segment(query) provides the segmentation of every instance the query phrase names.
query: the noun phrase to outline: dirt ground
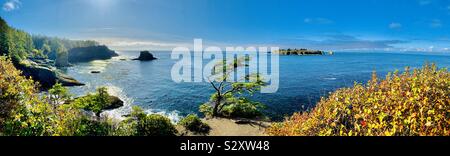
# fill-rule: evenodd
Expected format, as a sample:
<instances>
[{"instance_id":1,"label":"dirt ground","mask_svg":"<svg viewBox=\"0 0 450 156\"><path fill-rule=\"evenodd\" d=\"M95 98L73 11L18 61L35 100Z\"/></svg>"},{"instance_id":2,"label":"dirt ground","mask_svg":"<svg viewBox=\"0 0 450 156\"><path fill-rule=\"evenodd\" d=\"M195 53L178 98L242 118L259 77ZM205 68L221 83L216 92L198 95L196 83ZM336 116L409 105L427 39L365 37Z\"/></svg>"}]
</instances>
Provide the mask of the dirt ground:
<instances>
[{"instance_id":1,"label":"dirt ground","mask_svg":"<svg viewBox=\"0 0 450 156\"><path fill-rule=\"evenodd\" d=\"M210 132L207 134L195 134L186 130L182 127L177 127L182 136L268 136L264 133L266 128L270 126L270 122L251 120L238 120L219 118L213 118L211 119L203 119L203 123L204 122L210 126L211 128Z\"/></svg>"}]
</instances>

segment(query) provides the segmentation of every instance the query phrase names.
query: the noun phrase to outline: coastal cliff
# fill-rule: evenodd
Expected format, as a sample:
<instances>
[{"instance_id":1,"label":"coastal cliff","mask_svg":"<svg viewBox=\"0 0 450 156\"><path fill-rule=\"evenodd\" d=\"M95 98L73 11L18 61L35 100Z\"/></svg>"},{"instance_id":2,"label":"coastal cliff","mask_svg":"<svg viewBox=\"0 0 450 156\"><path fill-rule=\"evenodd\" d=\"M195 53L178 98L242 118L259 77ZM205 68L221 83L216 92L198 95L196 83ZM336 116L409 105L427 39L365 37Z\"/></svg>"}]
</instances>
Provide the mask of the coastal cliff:
<instances>
[{"instance_id":1,"label":"coastal cliff","mask_svg":"<svg viewBox=\"0 0 450 156\"><path fill-rule=\"evenodd\" d=\"M28 59L27 60L23 60L22 62L15 65L19 70L21 70L23 75L27 77L31 77L34 80L39 82L42 88L50 88L57 83L61 83L64 86L80 86L84 85L84 84L80 82L69 76L62 73L52 66L52 62L47 60L35 61Z\"/></svg>"},{"instance_id":2,"label":"coastal cliff","mask_svg":"<svg viewBox=\"0 0 450 156\"><path fill-rule=\"evenodd\" d=\"M119 55L114 51L109 49L107 46L102 45L100 46L93 46L76 48L70 49L68 52L68 62L72 63L83 62L87 62L95 60L101 60L110 59L114 57Z\"/></svg>"}]
</instances>

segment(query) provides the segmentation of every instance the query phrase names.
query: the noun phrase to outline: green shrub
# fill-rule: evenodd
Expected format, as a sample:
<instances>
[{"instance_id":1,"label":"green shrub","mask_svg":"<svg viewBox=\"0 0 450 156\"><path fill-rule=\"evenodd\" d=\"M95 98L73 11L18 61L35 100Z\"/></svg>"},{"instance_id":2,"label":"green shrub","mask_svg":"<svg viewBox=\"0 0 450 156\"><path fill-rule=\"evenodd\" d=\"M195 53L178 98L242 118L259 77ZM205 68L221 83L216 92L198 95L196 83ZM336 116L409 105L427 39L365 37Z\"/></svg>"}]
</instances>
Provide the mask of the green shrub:
<instances>
[{"instance_id":1,"label":"green shrub","mask_svg":"<svg viewBox=\"0 0 450 156\"><path fill-rule=\"evenodd\" d=\"M438 70L436 66L427 64L421 69L415 69L412 73L408 69L402 74L396 73L387 75L385 80L379 81L375 74L367 85L355 84L353 88L343 88L333 93L326 99L322 99L311 112L297 113L282 123L275 124L267 130L269 134L287 136L295 135L310 136L417 136L450 136L450 72L446 69Z\"/></svg>"},{"instance_id":2,"label":"green shrub","mask_svg":"<svg viewBox=\"0 0 450 156\"><path fill-rule=\"evenodd\" d=\"M37 87L37 83L20 75L20 71L16 69L10 61L4 57L0 57L0 134L8 136L94 136L107 135L110 128L109 123L102 120L97 120L91 119L81 113L79 109L72 106L74 105L60 105L62 101L69 99L66 89L58 84L49 90L49 95L40 96Z\"/></svg>"},{"instance_id":3,"label":"green shrub","mask_svg":"<svg viewBox=\"0 0 450 156\"><path fill-rule=\"evenodd\" d=\"M100 116L100 114L106 106L107 107L110 103L109 96L111 96L107 93L107 89L104 87L100 87L102 88L98 88L96 93L95 94L91 94L91 93L83 97L77 98L73 103L73 105L79 108L92 111L98 116Z\"/></svg>"},{"instance_id":4,"label":"green shrub","mask_svg":"<svg viewBox=\"0 0 450 156\"><path fill-rule=\"evenodd\" d=\"M124 121L117 124L111 122L109 118L104 118L88 116L82 113L81 109L86 109L94 111L98 115L109 99L108 95L105 88L100 88L95 94L91 94L83 98L77 99L70 104L61 104L71 99L67 89L58 84L49 90L48 94L40 95L35 82L22 76L20 71L15 68L10 60L3 56L0 56L0 135L11 136L105 136L109 135L132 136L174 136L177 132L175 128L168 118L160 115L148 115L138 108L134 108L131 117Z\"/></svg>"},{"instance_id":5,"label":"green shrub","mask_svg":"<svg viewBox=\"0 0 450 156\"><path fill-rule=\"evenodd\" d=\"M212 117L213 115L213 108L211 104L210 103L206 103L199 106L199 112L203 113L206 117Z\"/></svg>"},{"instance_id":6,"label":"green shrub","mask_svg":"<svg viewBox=\"0 0 450 156\"><path fill-rule=\"evenodd\" d=\"M3 56L0 56L0 130L4 135L15 136L35 136L52 135L54 130L54 122L55 116L51 106L37 94L38 92L37 86L33 80L21 76L21 72L15 68L10 60Z\"/></svg>"},{"instance_id":7,"label":"green shrub","mask_svg":"<svg viewBox=\"0 0 450 156\"><path fill-rule=\"evenodd\" d=\"M210 129L210 128L207 124L202 122L200 118L197 115L191 114L186 117L180 120L178 124L186 128L187 130L198 133L208 133Z\"/></svg>"},{"instance_id":8,"label":"green shrub","mask_svg":"<svg viewBox=\"0 0 450 156\"><path fill-rule=\"evenodd\" d=\"M131 115L128 119L123 121L122 126L126 126L121 128L125 133L126 134L128 130L129 135L134 136L174 136L178 133L175 127L167 117L161 115L153 114L149 115L145 114L141 108L137 107L133 107L133 110Z\"/></svg>"},{"instance_id":9,"label":"green shrub","mask_svg":"<svg viewBox=\"0 0 450 156\"><path fill-rule=\"evenodd\" d=\"M264 105L258 102L254 102L249 100L245 98L238 98L240 99L235 99L231 102L232 104L224 106L224 107L221 112L223 116L231 118L247 118L251 119L261 117L263 116L262 110L266 107Z\"/></svg>"},{"instance_id":10,"label":"green shrub","mask_svg":"<svg viewBox=\"0 0 450 156\"><path fill-rule=\"evenodd\" d=\"M242 118L253 119L257 118L262 117L264 116L262 112L265 108L265 105L262 104L258 102L254 102L242 97L240 98L230 97L224 102L228 104L221 105L223 106L218 110L217 116L221 117L230 118ZM202 105L201 105L199 109L199 111L206 115L207 116L212 116L213 112L213 108L210 103L206 103Z\"/></svg>"},{"instance_id":11,"label":"green shrub","mask_svg":"<svg viewBox=\"0 0 450 156\"><path fill-rule=\"evenodd\" d=\"M0 125L2 125L8 117L12 116L12 111L18 107L22 101L27 101L34 97L33 93L37 92L34 83L31 79L27 79L21 76L21 72L15 68L11 61L4 56L0 56Z\"/></svg>"}]
</instances>

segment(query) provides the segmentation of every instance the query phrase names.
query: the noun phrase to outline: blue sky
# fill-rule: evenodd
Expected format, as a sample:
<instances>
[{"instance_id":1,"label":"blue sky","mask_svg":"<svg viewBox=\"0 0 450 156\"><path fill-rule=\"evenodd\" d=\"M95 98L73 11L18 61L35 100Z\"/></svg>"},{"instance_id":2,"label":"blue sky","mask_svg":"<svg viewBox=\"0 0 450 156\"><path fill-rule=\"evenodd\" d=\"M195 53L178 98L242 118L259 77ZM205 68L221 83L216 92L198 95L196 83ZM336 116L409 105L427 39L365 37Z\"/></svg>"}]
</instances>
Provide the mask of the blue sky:
<instances>
[{"instance_id":1,"label":"blue sky","mask_svg":"<svg viewBox=\"0 0 450 156\"><path fill-rule=\"evenodd\" d=\"M364 50L403 51L450 51L450 0L0 0L2 4L1 16L7 20L10 25L34 34L42 34L63 37L71 39L94 39L108 45L117 50L157 49L169 49L175 46L192 46L194 38L202 38L205 45L226 46L279 46L283 48L305 48L327 50Z\"/></svg>"}]
</instances>

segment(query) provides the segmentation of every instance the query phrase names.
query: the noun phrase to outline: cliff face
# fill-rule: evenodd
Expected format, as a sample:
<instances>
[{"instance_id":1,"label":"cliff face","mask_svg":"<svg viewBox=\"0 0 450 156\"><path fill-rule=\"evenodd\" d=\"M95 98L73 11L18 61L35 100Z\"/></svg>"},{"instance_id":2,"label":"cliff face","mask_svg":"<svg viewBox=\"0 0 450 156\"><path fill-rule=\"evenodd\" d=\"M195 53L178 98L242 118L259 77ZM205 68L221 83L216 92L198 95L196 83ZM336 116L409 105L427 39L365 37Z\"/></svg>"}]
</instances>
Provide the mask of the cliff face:
<instances>
[{"instance_id":1,"label":"cliff face","mask_svg":"<svg viewBox=\"0 0 450 156\"><path fill-rule=\"evenodd\" d=\"M114 51L105 46L89 46L91 47L74 48L69 50L68 55L68 61L71 63L83 62L87 62L95 60L99 60L110 59L113 57L118 56L118 54Z\"/></svg>"}]
</instances>

